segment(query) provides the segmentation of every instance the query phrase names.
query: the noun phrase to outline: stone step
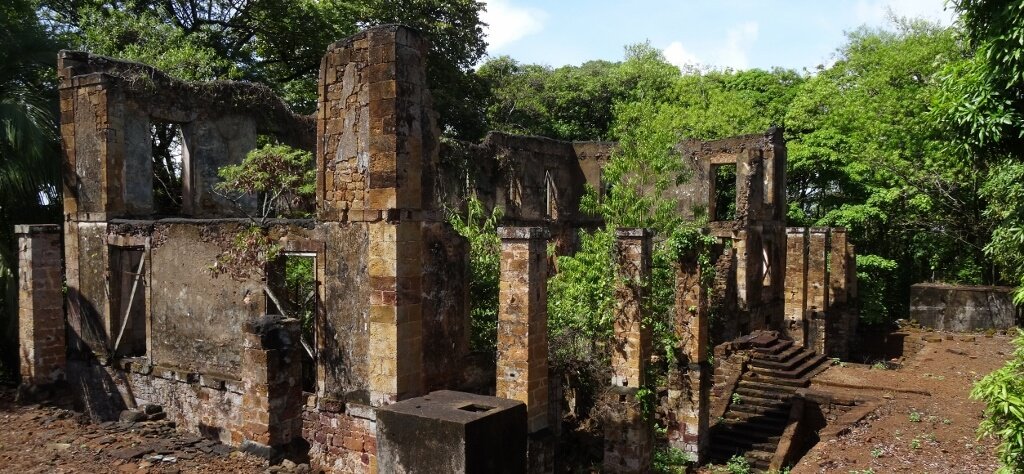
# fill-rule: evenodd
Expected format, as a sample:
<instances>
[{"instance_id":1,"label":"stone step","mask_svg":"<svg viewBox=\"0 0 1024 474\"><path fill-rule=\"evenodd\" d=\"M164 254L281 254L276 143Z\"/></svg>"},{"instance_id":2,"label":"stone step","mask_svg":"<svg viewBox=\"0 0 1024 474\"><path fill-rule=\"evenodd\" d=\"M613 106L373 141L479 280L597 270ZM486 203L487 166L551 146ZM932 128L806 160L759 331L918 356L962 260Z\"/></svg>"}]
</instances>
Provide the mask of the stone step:
<instances>
[{"instance_id":1,"label":"stone step","mask_svg":"<svg viewBox=\"0 0 1024 474\"><path fill-rule=\"evenodd\" d=\"M756 356L765 355L777 354L787 349L793 345L793 341L780 339L775 339L772 343L762 346L755 345L753 348Z\"/></svg>"},{"instance_id":2,"label":"stone step","mask_svg":"<svg viewBox=\"0 0 1024 474\"><path fill-rule=\"evenodd\" d=\"M714 446L725 448L725 451L732 454L745 452L751 450L755 450L772 451L776 449L779 441L779 437L764 438L762 437L753 438L740 436L733 433L723 433L714 437Z\"/></svg>"},{"instance_id":3,"label":"stone step","mask_svg":"<svg viewBox=\"0 0 1024 474\"><path fill-rule=\"evenodd\" d=\"M734 425L749 425L748 428L770 434L777 434L782 432L785 428L786 423L790 422L790 412L783 410L757 411L750 406L745 406L746 410L731 410L722 417L723 428Z\"/></svg>"},{"instance_id":4,"label":"stone step","mask_svg":"<svg viewBox=\"0 0 1024 474\"><path fill-rule=\"evenodd\" d=\"M777 390L789 390L793 391L807 386L809 379L803 378L780 378L773 375L772 371L765 371L761 372L752 370L744 374L742 380L758 383L776 386Z\"/></svg>"},{"instance_id":5,"label":"stone step","mask_svg":"<svg viewBox=\"0 0 1024 474\"><path fill-rule=\"evenodd\" d=\"M749 435L767 439L768 438L780 436L785 429L787 419L779 418L754 417L746 419L736 419L736 413L727 412L723 420L718 423L719 429L723 429L733 431L740 430L751 433Z\"/></svg>"},{"instance_id":6,"label":"stone step","mask_svg":"<svg viewBox=\"0 0 1024 474\"><path fill-rule=\"evenodd\" d=\"M749 364L754 367L758 367L768 369L788 371L792 370L816 355L813 351L801 350L794 353L788 359L773 360L751 359Z\"/></svg>"},{"instance_id":7,"label":"stone step","mask_svg":"<svg viewBox=\"0 0 1024 474\"><path fill-rule=\"evenodd\" d=\"M782 412L789 413L788 411L793 404L788 400L775 400L767 398L755 397L746 397L740 396L739 403L729 403L729 410L736 410L747 413L766 413L782 411Z\"/></svg>"},{"instance_id":8,"label":"stone step","mask_svg":"<svg viewBox=\"0 0 1024 474\"><path fill-rule=\"evenodd\" d=\"M788 348L781 352L773 354L754 352L752 358L754 360L780 361L785 360L797 353L801 352L805 349L801 346L793 344L791 340Z\"/></svg>"},{"instance_id":9,"label":"stone step","mask_svg":"<svg viewBox=\"0 0 1024 474\"><path fill-rule=\"evenodd\" d=\"M750 367L752 372L779 379L800 379L809 372L825 362L827 359L822 355L815 355L807 360L797 367L790 370L786 370L768 369L755 366ZM806 385L806 380L803 381Z\"/></svg>"},{"instance_id":10,"label":"stone step","mask_svg":"<svg viewBox=\"0 0 1024 474\"><path fill-rule=\"evenodd\" d=\"M777 418L787 421L792 407L788 404L780 406L762 406L743 402L738 404L731 404L729 410L725 415L727 417L735 412L736 415L749 418L757 416L771 418Z\"/></svg>"},{"instance_id":11,"label":"stone step","mask_svg":"<svg viewBox=\"0 0 1024 474\"><path fill-rule=\"evenodd\" d=\"M791 394L779 393L743 387L738 387L735 393L740 395L741 405L751 405L769 408L775 408L785 406L790 406L790 402Z\"/></svg>"},{"instance_id":12,"label":"stone step","mask_svg":"<svg viewBox=\"0 0 1024 474\"><path fill-rule=\"evenodd\" d=\"M782 385L771 383L763 378L747 378L745 377L740 379L737 388L741 388L747 390L762 392L764 397L773 398L780 398L778 397L788 398L792 396L799 387L788 385Z\"/></svg>"}]
</instances>

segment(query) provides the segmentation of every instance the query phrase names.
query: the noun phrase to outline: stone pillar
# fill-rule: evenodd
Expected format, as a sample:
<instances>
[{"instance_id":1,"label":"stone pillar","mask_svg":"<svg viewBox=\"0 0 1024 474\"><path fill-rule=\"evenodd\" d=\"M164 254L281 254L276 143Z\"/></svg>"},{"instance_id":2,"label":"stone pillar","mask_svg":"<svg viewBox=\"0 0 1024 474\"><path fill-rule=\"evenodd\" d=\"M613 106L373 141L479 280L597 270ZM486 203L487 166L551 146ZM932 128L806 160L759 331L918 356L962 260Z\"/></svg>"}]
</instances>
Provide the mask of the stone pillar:
<instances>
[{"instance_id":1,"label":"stone pillar","mask_svg":"<svg viewBox=\"0 0 1024 474\"><path fill-rule=\"evenodd\" d=\"M786 229L786 253L784 307L785 329L786 335L799 345L803 345L805 341L805 336L803 332L805 312L807 305L807 229L802 227L792 227Z\"/></svg>"},{"instance_id":2,"label":"stone pillar","mask_svg":"<svg viewBox=\"0 0 1024 474\"><path fill-rule=\"evenodd\" d=\"M317 116L317 218L324 222L342 222L367 232L368 248L366 282L370 289L368 315L364 320L359 306L341 317L351 318L350 327L366 328L368 347L356 349L352 362L365 364L366 381L359 380L354 388L367 390L371 405L378 406L421 395L424 387L424 324L424 308L438 292L424 287L424 274L432 256L423 252L429 231L444 227L440 213L433 209L433 178L438 159L439 136L425 75L427 41L413 30L396 24L371 28L331 45L323 58L320 70L320 93Z\"/></svg>"},{"instance_id":3,"label":"stone pillar","mask_svg":"<svg viewBox=\"0 0 1024 474\"><path fill-rule=\"evenodd\" d=\"M709 314L707 290L701 283L701 271L696 254L691 254L679 262L676 277L676 333L680 343L680 364L669 371L669 404L672 408L668 424L668 441L670 446L686 452L696 461L703 463L709 440L709 421L711 378L712 370L708 364L709 338Z\"/></svg>"},{"instance_id":4,"label":"stone pillar","mask_svg":"<svg viewBox=\"0 0 1024 474\"><path fill-rule=\"evenodd\" d=\"M614 307L614 343L611 356L612 386L641 388L645 382L645 366L651 350L651 338L650 329L643 323L647 313L644 301L647 295L646 285L650 277L651 267L651 232L646 229L617 229L616 234L616 244L617 276Z\"/></svg>"},{"instance_id":5,"label":"stone pillar","mask_svg":"<svg viewBox=\"0 0 1024 474\"><path fill-rule=\"evenodd\" d=\"M849 339L854 335L850 329L850 312L847 303L848 299L847 288L847 234L845 228L832 228L829 246L829 256L828 260L829 272L829 306L828 310L830 315L826 343L826 349L828 357L837 357L846 360L849 356Z\"/></svg>"},{"instance_id":6,"label":"stone pillar","mask_svg":"<svg viewBox=\"0 0 1024 474\"><path fill-rule=\"evenodd\" d=\"M651 276L651 232L646 229L618 229L615 233L615 254L616 264L614 342L612 349L612 391L608 403L614 413L605 423L604 444L604 472L650 472L654 445L654 435L649 418L644 416L637 395L645 382L645 372L651 349L650 329L644 326L644 319L647 315L644 300L647 296L646 285Z\"/></svg>"},{"instance_id":7,"label":"stone pillar","mask_svg":"<svg viewBox=\"0 0 1024 474\"><path fill-rule=\"evenodd\" d=\"M535 433L548 427L548 375L547 306L547 265L546 246L549 235L546 229L538 227L500 227L497 232L502 241L501 248L499 306L497 337L497 363L496 396L521 401L527 404L528 432Z\"/></svg>"},{"instance_id":8,"label":"stone pillar","mask_svg":"<svg viewBox=\"0 0 1024 474\"><path fill-rule=\"evenodd\" d=\"M808 348L820 354L826 354L826 331L828 311L830 306L829 297L829 272L828 265L829 243L829 228L814 227L810 229L808 241L806 290L807 294L806 310L807 314L807 331L813 331L813 334L805 334Z\"/></svg>"},{"instance_id":9,"label":"stone pillar","mask_svg":"<svg viewBox=\"0 0 1024 474\"><path fill-rule=\"evenodd\" d=\"M241 357L240 375L244 385L242 400L240 424L231 438L244 450L263 457L271 458L283 451L295 438L301 436L303 399L301 385L300 322L294 319L271 315L250 319L243 326L244 339Z\"/></svg>"},{"instance_id":10,"label":"stone pillar","mask_svg":"<svg viewBox=\"0 0 1024 474\"><path fill-rule=\"evenodd\" d=\"M18 242L19 320L19 345L21 382L25 388L44 386L64 379L66 363L65 328L61 268L61 228L56 225L19 225L14 227Z\"/></svg>"}]
</instances>

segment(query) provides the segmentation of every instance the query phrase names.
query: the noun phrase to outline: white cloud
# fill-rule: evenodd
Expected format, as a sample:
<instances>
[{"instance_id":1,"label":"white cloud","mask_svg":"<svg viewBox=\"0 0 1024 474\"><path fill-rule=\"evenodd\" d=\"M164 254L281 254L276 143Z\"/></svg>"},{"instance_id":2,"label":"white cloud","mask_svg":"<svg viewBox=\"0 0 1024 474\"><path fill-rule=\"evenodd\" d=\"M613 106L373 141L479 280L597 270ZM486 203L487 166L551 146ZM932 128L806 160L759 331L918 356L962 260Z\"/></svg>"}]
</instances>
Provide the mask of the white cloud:
<instances>
[{"instance_id":1,"label":"white cloud","mask_svg":"<svg viewBox=\"0 0 1024 474\"><path fill-rule=\"evenodd\" d=\"M721 68L744 69L749 68L748 50L758 38L759 30L759 23L752 21L748 21L728 29L724 41L720 42L718 47L713 47L701 52L694 52L688 49L679 41L672 42L662 51L667 61L685 71L689 67L697 67L704 65ZM701 58L708 58L707 62Z\"/></svg>"},{"instance_id":2,"label":"white cloud","mask_svg":"<svg viewBox=\"0 0 1024 474\"><path fill-rule=\"evenodd\" d=\"M890 13L898 17L921 18L939 22L944 25L951 25L954 15L951 9L944 10L946 0L858 0L854 7L854 13L859 23L875 26L888 26Z\"/></svg>"},{"instance_id":3,"label":"white cloud","mask_svg":"<svg viewBox=\"0 0 1024 474\"><path fill-rule=\"evenodd\" d=\"M737 69L746 69L748 66L748 58L747 51L757 39L759 31L759 26L757 22L749 21L731 28L727 32L727 38L724 46L716 55L716 61L717 65Z\"/></svg>"},{"instance_id":4,"label":"white cloud","mask_svg":"<svg viewBox=\"0 0 1024 474\"><path fill-rule=\"evenodd\" d=\"M543 30L548 14L544 11L539 9L513 6L509 0L485 0L486 10L480 14L482 21L488 25L485 29L489 52L495 52L508 45L526 36L538 33Z\"/></svg>"},{"instance_id":5,"label":"white cloud","mask_svg":"<svg viewBox=\"0 0 1024 474\"><path fill-rule=\"evenodd\" d=\"M686 69L688 67L698 66L700 64L700 60L697 56L686 49L680 41L675 41L663 50L663 54L668 62L682 69Z\"/></svg>"}]
</instances>

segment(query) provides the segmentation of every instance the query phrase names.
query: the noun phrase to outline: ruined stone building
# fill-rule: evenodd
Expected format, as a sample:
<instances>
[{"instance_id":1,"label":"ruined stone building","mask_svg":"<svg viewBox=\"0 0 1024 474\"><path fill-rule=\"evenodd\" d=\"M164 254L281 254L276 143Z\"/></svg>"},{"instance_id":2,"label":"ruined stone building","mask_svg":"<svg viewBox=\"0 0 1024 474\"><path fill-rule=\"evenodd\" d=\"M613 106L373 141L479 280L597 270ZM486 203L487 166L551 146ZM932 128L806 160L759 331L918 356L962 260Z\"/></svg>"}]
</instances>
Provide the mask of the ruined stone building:
<instances>
[{"instance_id":1,"label":"ruined stone building","mask_svg":"<svg viewBox=\"0 0 1024 474\"><path fill-rule=\"evenodd\" d=\"M62 52L59 59L61 124L65 161L63 226L19 226L22 380L27 387L65 382L91 415L105 420L145 403L160 404L179 428L266 456L300 452L315 466L334 472L416 472L417 466L433 466L434 472L551 472L556 461L553 446L561 416L561 395L547 368L547 245L553 241L560 252L572 252L577 231L601 225L578 210L586 185L602 190L601 170L615 143L575 143L496 133L466 148L464 160L444 158L425 74L426 43L418 33L399 25L374 28L333 44L322 58L317 116L296 116L265 87L238 83L184 83L148 66L75 52ZM842 229L785 228L785 146L779 129L758 135L680 144L678 149L695 174L691 182L672 189L682 214L707 213L710 233L718 238L713 296L701 287L696 261L680 263L676 318L686 363L672 374L667 399L670 444L703 456L708 448L712 387L724 386L708 362L710 331L722 342L760 330L775 330L820 354L843 357L855 326L853 250ZM241 161L263 135L316 153L316 210L314 219L269 219L263 224L286 257L313 259L316 313L308 337L295 319L266 316L277 311L264 289L282 277L273 267L236 278L209 269L251 223L242 209L213 191L219 167ZM497 369L493 387L478 387L468 375L468 245L445 221L445 208L455 206L469 192L504 211ZM612 385L625 407L606 433L605 465L610 472L643 472L649 465L653 434L630 397L642 384L650 347L639 304L618 304ZM180 132L183 182L179 208L170 213L154 201L151 125L174 124ZM650 272L651 233L627 228L618 233L619 272L641 277ZM643 288L622 286L619 301L635 301ZM722 316L710 323L709 307Z\"/></svg>"}]
</instances>

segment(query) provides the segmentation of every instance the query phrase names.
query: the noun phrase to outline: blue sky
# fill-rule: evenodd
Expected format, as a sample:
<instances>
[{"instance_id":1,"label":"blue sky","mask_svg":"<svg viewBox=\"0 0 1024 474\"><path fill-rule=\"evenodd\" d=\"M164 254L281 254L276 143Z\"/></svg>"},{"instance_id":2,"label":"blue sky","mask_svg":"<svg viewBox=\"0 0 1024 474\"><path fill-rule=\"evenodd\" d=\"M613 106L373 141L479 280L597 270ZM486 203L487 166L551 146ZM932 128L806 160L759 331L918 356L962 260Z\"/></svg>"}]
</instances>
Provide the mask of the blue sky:
<instances>
[{"instance_id":1,"label":"blue sky","mask_svg":"<svg viewBox=\"0 0 1024 474\"><path fill-rule=\"evenodd\" d=\"M625 45L648 41L663 52L669 61L681 66L685 64L737 69L781 67L812 70L819 64L831 64L834 51L845 42L845 33L862 25L889 27L891 15L926 18L946 24L952 23L952 12L944 9L946 0L719 0L634 1L592 0L485 0L488 10L483 16L487 29L490 56L508 55L521 62L546 64L554 67L597 59L622 60Z\"/></svg>"}]
</instances>

